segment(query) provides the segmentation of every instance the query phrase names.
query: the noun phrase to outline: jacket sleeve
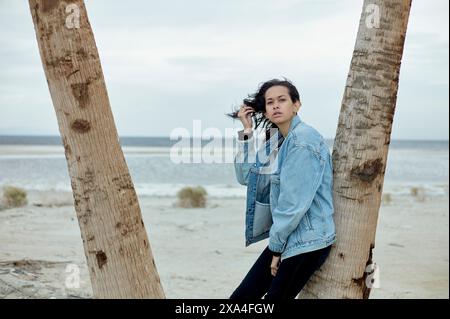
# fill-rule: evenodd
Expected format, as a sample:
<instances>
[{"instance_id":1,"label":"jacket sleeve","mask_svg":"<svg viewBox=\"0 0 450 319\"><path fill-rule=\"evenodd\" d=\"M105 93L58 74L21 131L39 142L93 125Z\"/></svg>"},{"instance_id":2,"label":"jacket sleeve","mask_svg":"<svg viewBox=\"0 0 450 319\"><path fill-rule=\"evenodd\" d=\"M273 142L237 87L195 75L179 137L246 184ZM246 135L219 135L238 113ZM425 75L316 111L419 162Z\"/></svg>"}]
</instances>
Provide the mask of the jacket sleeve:
<instances>
[{"instance_id":1,"label":"jacket sleeve","mask_svg":"<svg viewBox=\"0 0 450 319\"><path fill-rule=\"evenodd\" d=\"M307 146L302 146L294 145L285 158L280 171L280 191L276 208L272 212L274 222L271 227L269 235L269 250L280 253L284 251L288 237L297 227L303 217L310 207L316 193L321 183L325 166L323 161Z\"/></svg>"},{"instance_id":2,"label":"jacket sleeve","mask_svg":"<svg viewBox=\"0 0 450 319\"><path fill-rule=\"evenodd\" d=\"M238 132L239 136L237 141L238 145L238 151L234 159L234 165L236 177L238 182L243 185L248 185L248 177L250 169L256 161L255 138L252 133L244 134L243 130Z\"/></svg>"}]
</instances>

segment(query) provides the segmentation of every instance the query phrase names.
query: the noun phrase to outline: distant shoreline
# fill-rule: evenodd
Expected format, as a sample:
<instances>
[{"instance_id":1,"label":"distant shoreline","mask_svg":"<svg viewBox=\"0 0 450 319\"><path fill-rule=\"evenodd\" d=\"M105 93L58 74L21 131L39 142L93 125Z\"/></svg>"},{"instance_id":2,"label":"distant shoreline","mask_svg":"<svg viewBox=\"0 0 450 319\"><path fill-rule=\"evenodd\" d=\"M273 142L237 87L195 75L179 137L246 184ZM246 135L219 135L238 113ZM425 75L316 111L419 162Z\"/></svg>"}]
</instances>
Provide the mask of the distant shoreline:
<instances>
[{"instance_id":1,"label":"distant shoreline","mask_svg":"<svg viewBox=\"0 0 450 319\"><path fill-rule=\"evenodd\" d=\"M62 146L61 137L54 135L0 135L0 145L14 145L53 146L55 145ZM124 137L119 137L121 146L152 147L170 147L176 144L180 140L172 140L167 136L154 136L144 137L122 136ZM448 149L449 145L449 140L428 140L406 139L392 139L390 146L396 148L417 148L419 143L422 146L434 148L435 147L441 148L443 147ZM196 138L191 138L191 142L201 140L202 146L209 143L211 140ZM325 140L330 147L333 146L334 139L326 138ZM228 140L234 140L229 138L227 139L223 138L223 141Z\"/></svg>"}]
</instances>

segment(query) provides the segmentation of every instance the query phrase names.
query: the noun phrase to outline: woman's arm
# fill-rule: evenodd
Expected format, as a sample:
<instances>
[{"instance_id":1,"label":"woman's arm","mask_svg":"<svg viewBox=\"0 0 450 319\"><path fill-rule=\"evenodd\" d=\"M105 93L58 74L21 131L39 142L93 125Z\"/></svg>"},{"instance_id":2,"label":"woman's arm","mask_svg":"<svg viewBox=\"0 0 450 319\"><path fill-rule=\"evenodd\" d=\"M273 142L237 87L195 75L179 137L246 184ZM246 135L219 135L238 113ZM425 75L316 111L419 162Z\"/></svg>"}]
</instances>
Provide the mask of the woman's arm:
<instances>
[{"instance_id":1,"label":"woman's arm","mask_svg":"<svg viewBox=\"0 0 450 319\"><path fill-rule=\"evenodd\" d=\"M234 159L234 165L235 169L236 177L239 183L243 185L247 185L248 181L248 177L250 168L252 167L256 160L255 139L253 136L253 133L251 129L246 129L238 132L238 152Z\"/></svg>"},{"instance_id":2,"label":"woman's arm","mask_svg":"<svg viewBox=\"0 0 450 319\"><path fill-rule=\"evenodd\" d=\"M287 238L297 227L305 214L308 210L321 183L324 170L325 164L308 146L293 144L282 164L280 172L280 193L278 199L277 205L272 213L274 223L272 224L269 235L269 249L273 252L281 253L285 249Z\"/></svg>"}]
</instances>

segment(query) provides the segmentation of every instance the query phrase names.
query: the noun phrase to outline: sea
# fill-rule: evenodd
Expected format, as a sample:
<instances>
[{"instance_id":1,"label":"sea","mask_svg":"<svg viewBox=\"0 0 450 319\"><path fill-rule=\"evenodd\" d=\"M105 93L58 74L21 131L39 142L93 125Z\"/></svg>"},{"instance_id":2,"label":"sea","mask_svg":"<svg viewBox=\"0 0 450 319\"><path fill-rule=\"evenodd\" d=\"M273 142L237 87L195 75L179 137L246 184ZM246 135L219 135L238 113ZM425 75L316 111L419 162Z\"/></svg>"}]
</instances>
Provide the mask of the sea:
<instances>
[{"instance_id":1,"label":"sea","mask_svg":"<svg viewBox=\"0 0 450 319\"><path fill-rule=\"evenodd\" d=\"M201 161L195 163L177 162L169 154L177 142L167 137L121 137L120 141L131 176L138 195L161 196L175 196L180 189L186 186L201 186L205 188L209 197L219 198L246 197L246 188L238 183L236 179L233 163L227 159L217 163L205 163ZM71 191L70 181L66 160L59 136L0 136L0 187L11 185L30 190L59 191ZM449 174L449 141L391 140L383 188L383 193L388 193L393 196L411 196L415 188L416 194L418 189L429 197L448 196ZM210 141L192 139L190 143L200 146L200 152ZM326 140L331 152L333 145L333 140ZM229 142L222 141L224 146Z\"/></svg>"}]
</instances>

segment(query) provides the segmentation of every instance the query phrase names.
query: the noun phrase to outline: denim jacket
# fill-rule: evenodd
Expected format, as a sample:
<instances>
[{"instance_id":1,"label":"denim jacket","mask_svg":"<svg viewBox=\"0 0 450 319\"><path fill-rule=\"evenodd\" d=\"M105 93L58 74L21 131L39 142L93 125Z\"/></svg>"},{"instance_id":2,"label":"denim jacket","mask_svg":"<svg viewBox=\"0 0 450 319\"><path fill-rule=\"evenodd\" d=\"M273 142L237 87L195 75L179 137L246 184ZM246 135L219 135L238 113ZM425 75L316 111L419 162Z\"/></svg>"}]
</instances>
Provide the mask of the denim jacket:
<instances>
[{"instance_id":1,"label":"denim jacket","mask_svg":"<svg viewBox=\"0 0 450 319\"><path fill-rule=\"evenodd\" d=\"M247 186L246 218L245 232L246 246L269 237L269 249L274 252L281 253L281 260L292 256L326 247L335 242L336 238L335 227L333 218L332 181L333 172L331 156L328 147L320 133L304 122L296 115L291 121L288 133L285 139L279 132L273 135L269 140L262 143L262 148L256 145L257 136L252 136L246 140L238 140L238 151L234 159L236 177L239 183Z\"/></svg>"}]
</instances>

